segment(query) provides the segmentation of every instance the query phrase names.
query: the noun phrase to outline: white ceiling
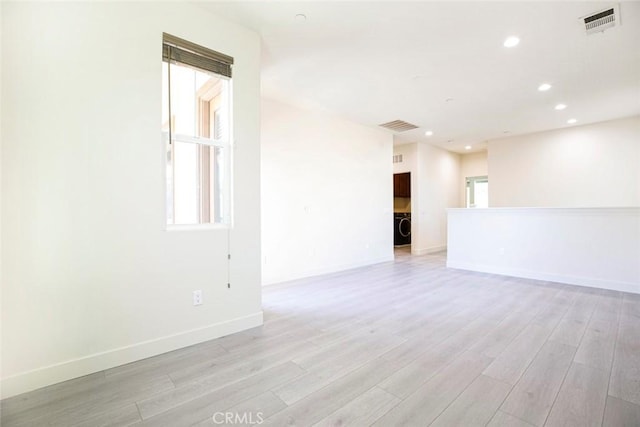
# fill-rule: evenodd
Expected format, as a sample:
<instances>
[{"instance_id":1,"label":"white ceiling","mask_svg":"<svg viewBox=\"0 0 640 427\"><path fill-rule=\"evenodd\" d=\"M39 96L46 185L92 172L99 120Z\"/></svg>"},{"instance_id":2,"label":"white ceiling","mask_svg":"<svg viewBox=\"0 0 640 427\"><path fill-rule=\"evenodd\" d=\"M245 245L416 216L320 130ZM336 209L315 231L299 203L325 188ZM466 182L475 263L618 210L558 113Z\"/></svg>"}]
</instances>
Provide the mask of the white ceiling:
<instances>
[{"instance_id":1,"label":"white ceiling","mask_svg":"<svg viewBox=\"0 0 640 427\"><path fill-rule=\"evenodd\" d=\"M577 125L640 114L640 2L620 2L621 26L588 37L579 18L614 4L606 2L471 2L325 1L249 2L199 2L203 7L258 32L263 38L262 86L264 95L297 105L321 109L371 127L398 119L418 125L419 129L396 134L397 142L426 142L457 152L465 152L464 145L471 145L474 151L485 149L487 140L568 126L568 118L578 119ZM511 34L521 39L517 48L505 48L502 43ZM551 91L539 92L537 88L543 81L552 84ZM558 102L569 106L563 111L553 110ZM295 18L296 14L306 14L306 22ZM423 133L433 129L434 135L428 139Z\"/></svg>"}]
</instances>

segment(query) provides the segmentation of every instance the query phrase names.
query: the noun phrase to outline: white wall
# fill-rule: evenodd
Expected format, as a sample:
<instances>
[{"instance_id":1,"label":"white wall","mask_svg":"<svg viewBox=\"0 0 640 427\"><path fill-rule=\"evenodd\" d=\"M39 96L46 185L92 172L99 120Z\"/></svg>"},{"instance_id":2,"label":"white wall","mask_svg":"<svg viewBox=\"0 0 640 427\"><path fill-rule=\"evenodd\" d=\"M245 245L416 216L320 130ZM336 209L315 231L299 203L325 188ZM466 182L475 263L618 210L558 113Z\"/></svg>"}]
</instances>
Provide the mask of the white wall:
<instances>
[{"instance_id":1,"label":"white wall","mask_svg":"<svg viewBox=\"0 0 640 427\"><path fill-rule=\"evenodd\" d=\"M263 283L268 284L385 261L393 259L392 168L392 137L386 132L366 127L321 113L308 111L265 98L262 102L262 183Z\"/></svg>"},{"instance_id":2,"label":"white wall","mask_svg":"<svg viewBox=\"0 0 640 427\"><path fill-rule=\"evenodd\" d=\"M393 163L393 174L411 172L413 177L413 173L417 170L417 143L412 143L410 144L406 144L394 145L393 150L393 155L401 154L403 157L403 161L398 163Z\"/></svg>"},{"instance_id":3,"label":"white wall","mask_svg":"<svg viewBox=\"0 0 640 427\"><path fill-rule=\"evenodd\" d=\"M588 125L572 127L489 142L489 204L493 207L613 207L640 206L640 127L640 116Z\"/></svg>"},{"instance_id":4,"label":"white wall","mask_svg":"<svg viewBox=\"0 0 640 427\"><path fill-rule=\"evenodd\" d=\"M640 293L640 208L490 208L486 209L450 209L449 214L449 238L447 263L448 267L572 284Z\"/></svg>"},{"instance_id":5,"label":"white wall","mask_svg":"<svg viewBox=\"0 0 640 427\"><path fill-rule=\"evenodd\" d=\"M472 153L460 155L460 207L466 207L466 177L488 176L488 155L487 151ZM491 190L491 179L489 179L489 193Z\"/></svg>"},{"instance_id":6,"label":"white wall","mask_svg":"<svg viewBox=\"0 0 640 427\"><path fill-rule=\"evenodd\" d=\"M3 175L2 160L2 101L0 98L0 310L2 307L2 294L3 290L2 281L2 255L3 251L2 242L2 193L2 179ZM3 2L0 2L0 95L2 92L2 67L3 59L2 38L3 30L2 32L3 21L2 17L3 13ZM2 315L0 313L0 378L3 378L2 347L3 339L2 335L3 325ZM2 389L2 381L0 380L0 399L3 397ZM0 420L2 415L2 405L0 405Z\"/></svg>"},{"instance_id":7,"label":"white wall","mask_svg":"<svg viewBox=\"0 0 640 427\"><path fill-rule=\"evenodd\" d=\"M412 186L412 199L417 196L417 205L412 214L412 253L420 255L446 249L447 243L447 208L458 207L460 198L460 155L426 144L417 144L417 156L418 182L415 191Z\"/></svg>"},{"instance_id":8,"label":"white wall","mask_svg":"<svg viewBox=\"0 0 640 427\"><path fill-rule=\"evenodd\" d=\"M184 3L33 3L3 3L2 26L2 198L2 246L12 250L2 252L2 380L4 397L257 325L262 323L260 280L260 230L259 77L260 40L256 34L219 19L195 5ZM230 234L232 261L227 264L227 230L165 232L164 193L164 149L160 135L161 107L161 44L164 31L234 56L234 129L237 146L234 159L234 227ZM192 307L192 290L203 289L204 305ZM233 287L227 289L227 274Z\"/></svg>"}]
</instances>

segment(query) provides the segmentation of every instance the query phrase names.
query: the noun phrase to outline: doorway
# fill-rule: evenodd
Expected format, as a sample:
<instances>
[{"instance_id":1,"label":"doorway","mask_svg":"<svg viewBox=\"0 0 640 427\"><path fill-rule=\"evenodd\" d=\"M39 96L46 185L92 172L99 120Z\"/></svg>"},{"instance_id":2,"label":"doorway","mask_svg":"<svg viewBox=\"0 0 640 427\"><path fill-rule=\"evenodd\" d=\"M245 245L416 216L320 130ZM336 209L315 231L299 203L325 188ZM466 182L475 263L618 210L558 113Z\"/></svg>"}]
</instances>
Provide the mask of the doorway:
<instances>
[{"instance_id":1,"label":"doorway","mask_svg":"<svg viewBox=\"0 0 640 427\"><path fill-rule=\"evenodd\" d=\"M394 244L394 248L411 248L411 172L394 174L394 204L393 209Z\"/></svg>"}]
</instances>

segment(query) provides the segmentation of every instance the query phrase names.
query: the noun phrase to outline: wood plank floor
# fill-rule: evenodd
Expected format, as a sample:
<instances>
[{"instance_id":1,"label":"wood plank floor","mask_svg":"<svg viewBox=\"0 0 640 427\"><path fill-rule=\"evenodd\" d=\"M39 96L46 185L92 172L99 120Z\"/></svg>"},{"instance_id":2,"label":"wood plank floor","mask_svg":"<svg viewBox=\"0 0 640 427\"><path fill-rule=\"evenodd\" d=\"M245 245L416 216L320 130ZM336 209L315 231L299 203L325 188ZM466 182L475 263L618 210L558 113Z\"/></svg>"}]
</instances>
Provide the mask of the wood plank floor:
<instances>
[{"instance_id":1,"label":"wood plank floor","mask_svg":"<svg viewBox=\"0 0 640 427\"><path fill-rule=\"evenodd\" d=\"M640 426L640 296L609 291L447 269L444 254L414 256L398 250L394 262L267 287L264 291L265 326L56 385L2 401L1 426L193 426L233 425L374 426Z\"/></svg>"}]
</instances>

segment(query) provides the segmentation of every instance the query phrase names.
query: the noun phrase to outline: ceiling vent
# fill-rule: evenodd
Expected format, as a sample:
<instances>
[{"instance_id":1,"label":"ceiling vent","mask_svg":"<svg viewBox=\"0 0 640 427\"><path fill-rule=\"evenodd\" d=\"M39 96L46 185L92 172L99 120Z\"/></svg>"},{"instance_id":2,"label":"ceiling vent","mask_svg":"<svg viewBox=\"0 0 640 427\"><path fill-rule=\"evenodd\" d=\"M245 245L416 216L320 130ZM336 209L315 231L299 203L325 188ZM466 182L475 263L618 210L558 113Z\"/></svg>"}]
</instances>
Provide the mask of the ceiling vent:
<instances>
[{"instance_id":1,"label":"ceiling vent","mask_svg":"<svg viewBox=\"0 0 640 427\"><path fill-rule=\"evenodd\" d=\"M599 11L591 15L580 18L584 24L585 30L587 35L605 31L607 29L620 25L620 17L618 4Z\"/></svg>"},{"instance_id":2,"label":"ceiling vent","mask_svg":"<svg viewBox=\"0 0 640 427\"><path fill-rule=\"evenodd\" d=\"M401 120L397 120L386 123L378 125L380 126L389 129L395 132L402 132L418 128L418 126L412 124Z\"/></svg>"}]
</instances>

